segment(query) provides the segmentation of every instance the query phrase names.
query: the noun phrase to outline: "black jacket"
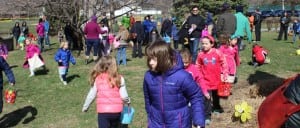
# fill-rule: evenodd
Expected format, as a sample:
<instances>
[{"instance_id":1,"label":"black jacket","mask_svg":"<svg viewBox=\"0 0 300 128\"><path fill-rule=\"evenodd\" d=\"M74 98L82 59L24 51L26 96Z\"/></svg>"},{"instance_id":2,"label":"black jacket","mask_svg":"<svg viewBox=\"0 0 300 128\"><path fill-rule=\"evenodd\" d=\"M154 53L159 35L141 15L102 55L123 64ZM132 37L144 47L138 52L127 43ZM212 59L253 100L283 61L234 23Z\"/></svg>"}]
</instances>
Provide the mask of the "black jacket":
<instances>
[{"instance_id":1,"label":"black jacket","mask_svg":"<svg viewBox=\"0 0 300 128\"><path fill-rule=\"evenodd\" d=\"M193 38L199 38L201 37L201 33L202 31L205 27L205 20L202 16L198 15L193 15L193 14L187 18L187 22L186 20L187 26L189 28L185 28L187 29L191 28L192 23L193 24L197 25L197 28L191 33L190 37Z\"/></svg>"},{"instance_id":2,"label":"black jacket","mask_svg":"<svg viewBox=\"0 0 300 128\"><path fill-rule=\"evenodd\" d=\"M12 33L13 35L17 37L18 36L20 36L21 32L21 30L19 26L15 26L14 28L13 26Z\"/></svg>"},{"instance_id":3,"label":"black jacket","mask_svg":"<svg viewBox=\"0 0 300 128\"><path fill-rule=\"evenodd\" d=\"M141 21L136 21L133 25L130 31L130 33L136 33L137 35L137 37L136 37L138 41L142 41L144 38L144 29L143 25Z\"/></svg>"},{"instance_id":4,"label":"black jacket","mask_svg":"<svg viewBox=\"0 0 300 128\"><path fill-rule=\"evenodd\" d=\"M283 26L288 27L291 20L292 19L288 16L284 16L280 17L280 25Z\"/></svg>"},{"instance_id":5,"label":"black jacket","mask_svg":"<svg viewBox=\"0 0 300 128\"><path fill-rule=\"evenodd\" d=\"M171 35L172 31L172 21L168 19L167 19L163 21L160 34L161 36L165 36L166 33L169 37L173 36Z\"/></svg>"}]
</instances>

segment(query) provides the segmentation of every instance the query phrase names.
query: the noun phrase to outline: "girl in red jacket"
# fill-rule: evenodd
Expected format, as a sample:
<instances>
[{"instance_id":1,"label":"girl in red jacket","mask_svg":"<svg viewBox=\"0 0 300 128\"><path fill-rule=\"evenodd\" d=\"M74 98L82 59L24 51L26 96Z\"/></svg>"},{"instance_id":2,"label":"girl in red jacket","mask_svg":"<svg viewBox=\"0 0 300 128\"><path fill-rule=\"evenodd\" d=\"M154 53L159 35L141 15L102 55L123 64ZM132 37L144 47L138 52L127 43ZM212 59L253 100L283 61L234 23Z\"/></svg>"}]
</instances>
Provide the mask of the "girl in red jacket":
<instances>
[{"instance_id":1,"label":"girl in red jacket","mask_svg":"<svg viewBox=\"0 0 300 128\"><path fill-rule=\"evenodd\" d=\"M130 102L126 89L125 82L124 78L117 72L117 68L116 59L110 56L104 56L100 58L100 59L92 70L90 76L90 83L92 86L87 96L84 104L82 110L84 112L88 111L89 106L96 97L96 105L98 116L98 128L115 128L119 126L120 120L121 112L123 108L123 102L129 104Z\"/></svg>"},{"instance_id":2,"label":"girl in red jacket","mask_svg":"<svg viewBox=\"0 0 300 128\"><path fill-rule=\"evenodd\" d=\"M209 36L204 36L206 37L203 37L201 42L202 44L202 49L199 53L196 61L196 65L197 65L200 71L200 73L203 78L203 82L200 83L201 85L206 87L208 92L211 96L205 101L206 117L206 124L210 123L211 116L211 112L221 113L224 111L223 110L220 104L220 99L217 93L217 87L221 82L221 71L222 71L224 75L223 76L225 80L227 79L228 69L225 57L224 56L218 49L213 48L214 44L214 40L213 37Z\"/></svg>"},{"instance_id":3,"label":"girl in red jacket","mask_svg":"<svg viewBox=\"0 0 300 128\"><path fill-rule=\"evenodd\" d=\"M261 46L257 44L254 44L252 50L252 59L254 67L261 65L265 63L270 63L268 62L269 60L267 57L268 52Z\"/></svg>"}]
</instances>

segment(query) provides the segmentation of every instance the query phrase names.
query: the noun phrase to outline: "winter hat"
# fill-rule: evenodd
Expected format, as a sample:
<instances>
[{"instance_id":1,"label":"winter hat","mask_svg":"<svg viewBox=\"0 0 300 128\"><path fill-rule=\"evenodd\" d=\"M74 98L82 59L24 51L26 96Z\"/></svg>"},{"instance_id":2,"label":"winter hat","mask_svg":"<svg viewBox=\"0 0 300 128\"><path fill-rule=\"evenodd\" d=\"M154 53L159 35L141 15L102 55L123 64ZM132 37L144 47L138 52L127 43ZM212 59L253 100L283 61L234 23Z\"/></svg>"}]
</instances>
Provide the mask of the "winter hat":
<instances>
[{"instance_id":1,"label":"winter hat","mask_svg":"<svg viewBox=\"0 0 300 128\"><path fill-rule=\"evenodd\" d=\"M97 18L94 14L91 18L91 21L97 22Z\"/></svg>"},{"instance_id":2,"label":"winter hat","mask_svg":"<svg viewBox=\"0 0 300 128\"><path fill-rule=\"evenodd\" d=\"M202 40L204 38L208 38L213 45L215 42L214 38L210 35L205 35L207 36L202 37Z\"/></svg>"},{"instance_id":3,"label":"winter hat","mask_svg":"<svg viewBox=\"0 0 300 128\"><path fill-rule=\"evenodd\" d=\"M243 6L242 5L238 5L236 8L236 12L243 12Z\"/></svg>"},{"instance_id":4,"label":"winter hat","mask_svg":"<svg viewBox=\"0 0 300 128\"><path fill-rule=\"evenodd\" d=\"M230 4L229 4L226 2L224 2L222 6L222 10L225 11L229 9L230 8Z\"/></svg>"}]
</instances>

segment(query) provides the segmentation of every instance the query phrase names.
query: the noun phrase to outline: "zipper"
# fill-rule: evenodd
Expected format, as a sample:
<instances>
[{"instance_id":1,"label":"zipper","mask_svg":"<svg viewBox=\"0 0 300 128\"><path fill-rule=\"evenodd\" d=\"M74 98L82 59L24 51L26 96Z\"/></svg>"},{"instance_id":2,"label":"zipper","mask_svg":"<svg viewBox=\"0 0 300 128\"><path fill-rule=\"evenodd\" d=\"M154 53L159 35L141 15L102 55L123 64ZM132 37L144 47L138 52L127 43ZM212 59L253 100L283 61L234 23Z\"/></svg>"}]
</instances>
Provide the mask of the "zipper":
<instances>
[{"instance_id":1,"label":"zipper","mask_svg":"<svg viewBox=\"0 0 300 128\"><path fill-rule=\"evenodd\" d=\"M161 106L161 113L163 120L163 127L165 128L165 124L164 111L163 98L163 88L162 90L163 82L163 78L162 77L158 77L160 78L160 92Z\"/></svg>"}]
</instances>

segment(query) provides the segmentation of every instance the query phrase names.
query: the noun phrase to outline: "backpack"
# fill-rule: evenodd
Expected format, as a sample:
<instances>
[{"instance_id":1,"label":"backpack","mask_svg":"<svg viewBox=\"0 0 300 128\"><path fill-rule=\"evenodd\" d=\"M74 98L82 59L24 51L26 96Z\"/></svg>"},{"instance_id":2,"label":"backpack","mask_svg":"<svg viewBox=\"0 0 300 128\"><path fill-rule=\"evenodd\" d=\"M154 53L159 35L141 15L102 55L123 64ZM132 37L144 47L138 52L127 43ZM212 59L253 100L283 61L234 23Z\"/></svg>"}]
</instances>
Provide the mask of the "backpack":
<instances>
[{"instance_id":1,"label":"backpack","mask_svg":"<svg viewBox=\"0 0 300 128\"><path fill-rule=\"evenodd\" d=\"M300 127L299 110L300 112L300 104L296 104L299 103L300 99L298 95L300 92L300 86L299 88L300 80L300 74L299 74L295 77L293 77L286 80L285 81L281 86L268 96L266 98L262 103L259 108L258 113L258 122L259 128L293 128Z\"/></svg>"}]
</instances>

